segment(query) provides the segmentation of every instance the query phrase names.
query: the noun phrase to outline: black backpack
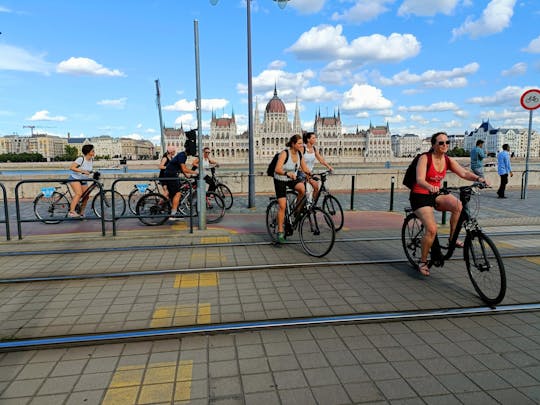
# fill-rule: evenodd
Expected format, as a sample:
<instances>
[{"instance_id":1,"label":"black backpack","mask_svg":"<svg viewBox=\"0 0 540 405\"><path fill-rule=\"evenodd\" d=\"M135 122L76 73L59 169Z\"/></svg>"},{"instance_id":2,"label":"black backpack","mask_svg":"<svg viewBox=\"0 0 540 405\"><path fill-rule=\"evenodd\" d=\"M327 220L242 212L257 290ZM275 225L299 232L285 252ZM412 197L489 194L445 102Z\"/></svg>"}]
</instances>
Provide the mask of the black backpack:
<instances>
[{"instance_id":1,"label":"black backpack","mask_svg":"<svg viewBox=\"0 0 540 405\"><path fill-rule=\"evenodd\" d=\"M277 153L276 153L269 164L266 172L267 176L273 177L275 172L275 170L279 156L281 152L281 151ZM283 150L286 152L286 156L285 163L288 159L288 151L287 149Z\"/></svg>"},{"instance_id":2,"label":"black backpack","mask_svg":"<svg viewBox=\"0 0 540 405\"><path fill-rule=\"evenodd\" d=\"M407 188L412 189L412 188L416 182L416 169L419 159L422 155L427 154L428 159L427 166L428 170L432 162L431 152L425 152L421 154L419 154L415 157L408 167L406 171L403 179L402 184L406 186ZM448 170L449 164L449 157L445 155L446 166Z\"/></svg>"}]
</instances>

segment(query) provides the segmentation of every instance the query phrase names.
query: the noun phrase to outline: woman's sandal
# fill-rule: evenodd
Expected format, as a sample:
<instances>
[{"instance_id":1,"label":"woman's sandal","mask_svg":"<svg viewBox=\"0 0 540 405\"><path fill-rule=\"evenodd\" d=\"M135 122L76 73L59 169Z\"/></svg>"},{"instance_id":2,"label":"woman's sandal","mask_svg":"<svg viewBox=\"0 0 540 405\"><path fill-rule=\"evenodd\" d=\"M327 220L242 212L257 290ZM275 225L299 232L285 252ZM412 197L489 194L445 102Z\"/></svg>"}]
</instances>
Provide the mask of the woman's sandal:
<instances>
[{"instance_id":1,"label":"woman's sandal","mask_svg":"<svg viewBox=\"0 0 540 405\"><path fill-rule=\"evenodd\" d=\"M430 274L429 268L426 261L420 261L419 263L418 261L417 271L423 275L425 276L429 276Z\"/></svg>"}]
</instances>

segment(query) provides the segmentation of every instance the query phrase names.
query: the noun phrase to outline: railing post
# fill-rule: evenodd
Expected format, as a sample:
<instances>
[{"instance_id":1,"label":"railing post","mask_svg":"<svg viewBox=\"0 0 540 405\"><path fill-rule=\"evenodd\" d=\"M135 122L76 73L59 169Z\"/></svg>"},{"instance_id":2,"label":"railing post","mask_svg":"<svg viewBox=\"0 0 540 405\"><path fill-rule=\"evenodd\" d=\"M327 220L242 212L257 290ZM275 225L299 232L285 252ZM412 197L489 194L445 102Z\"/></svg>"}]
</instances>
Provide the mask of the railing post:
<instances>
[{"instance_id":1,"label":"railing post","mask_svg":"<svg viewBox=\"0 0 540 405\"><path fill-rule=\"evenodd\" d=\"M391 180L390 195L390 206L389 211L393 211L394 199L395 178L394 176L393 176L391 176Z\"/></svg>"},{"instance_id":2,"label":"railing post","mask_svg":"<svg viewBox=\"0 0 540 405\"><path fill-rule=\"evenodd\" d=\"M355 185L355 175L353 175L351 181L351 191L350 206L350 210L353 211L354 209L354 203Z\"/></svg>"}]
</instances>

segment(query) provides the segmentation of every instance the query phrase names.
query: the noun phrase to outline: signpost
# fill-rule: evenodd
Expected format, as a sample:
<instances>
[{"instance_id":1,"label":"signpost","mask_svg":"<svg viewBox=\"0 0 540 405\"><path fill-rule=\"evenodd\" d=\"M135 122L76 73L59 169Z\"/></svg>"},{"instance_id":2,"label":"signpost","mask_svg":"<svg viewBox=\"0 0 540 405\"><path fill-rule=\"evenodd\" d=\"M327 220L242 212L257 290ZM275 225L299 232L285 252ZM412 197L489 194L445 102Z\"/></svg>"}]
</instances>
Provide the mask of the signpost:
<instances>
[{"instance_id":1,"label":"signpost","mask_svg":"<svg viewBox=\"0 0 540 405\"><path fill-rule=\"evenodd\" d=\"M522 200L526 198L528 180L529 164L530 148L531 144L532 128L532 115L534 110L540 107L540 89L531 89L524 92L521 97L520 102L523 108L529 110L529 121L528 136L526 156L526 161L524 177L523 187L521 195Z\"/></svg>"}]
</instances>

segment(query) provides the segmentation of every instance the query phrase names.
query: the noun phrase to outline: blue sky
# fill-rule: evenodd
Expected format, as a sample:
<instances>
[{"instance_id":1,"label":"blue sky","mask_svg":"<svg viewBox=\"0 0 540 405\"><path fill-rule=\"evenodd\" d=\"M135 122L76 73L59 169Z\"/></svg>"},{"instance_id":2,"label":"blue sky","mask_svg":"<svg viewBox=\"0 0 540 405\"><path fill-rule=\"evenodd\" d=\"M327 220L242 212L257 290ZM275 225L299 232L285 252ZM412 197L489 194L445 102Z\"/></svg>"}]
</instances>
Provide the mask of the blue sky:
<instances>
[{"instance_id":1,"label":"blue sky","mask_svg":"<svg viewBox=\"0 0 540 405\"><path fill-rule=\"evenodd\" d=\"M454 134L473 129L488 118L494 127L528 127L529 114L518 101L525 90L540 87L540 0L291 0L283 10L273 0L253 0L251 4L254 101L258 100L261 112L270 98L275 85L292 118L295 102L299 103L303 128L311 131L315 114L331 115L339 109L346 131L389 123L392 133L428 135L441 129ZM160 79L164 125L196 128L194 22L198 19L203 132L207 134L212 110L227 117L234 111L240 130L247 128L247 65L245 0L221 0L214 7L209 0L111 0L82 1L0 0L0 135L30 135L29 126L35 126L34 131L63 136L123 136L160 142L154 80ZM535 111L533 128L540 129L540 110Z\"/></svg>"}]
</instances>

